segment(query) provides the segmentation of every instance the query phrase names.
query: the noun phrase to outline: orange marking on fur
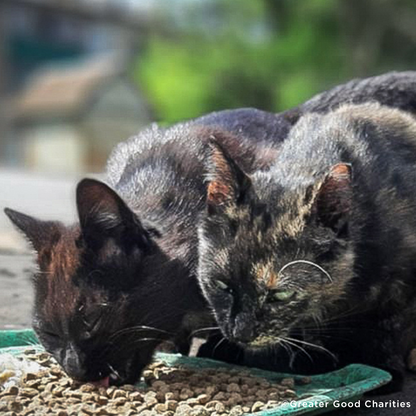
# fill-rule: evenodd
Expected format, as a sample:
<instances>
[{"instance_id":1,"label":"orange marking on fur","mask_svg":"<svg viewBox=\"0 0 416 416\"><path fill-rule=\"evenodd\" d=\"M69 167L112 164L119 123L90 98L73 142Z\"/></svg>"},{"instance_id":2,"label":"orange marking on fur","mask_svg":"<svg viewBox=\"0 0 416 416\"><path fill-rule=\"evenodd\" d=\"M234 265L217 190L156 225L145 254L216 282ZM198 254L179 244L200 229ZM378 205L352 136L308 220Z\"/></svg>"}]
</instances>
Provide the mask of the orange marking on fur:
<instances>
[{"instance_id":1,"label":"orange marking on fur","mask_svg":"<svg viewBox=\"0 0 416 416\"><path fill-rule=\"evenodd\" d=\"M48 293L44 307L47 315L59 314L63 316L70 316L77 303L79 295L79 289L72 280L79 264L79 250L76 246L75 241L79 233L71 230L67 233L62 234L60 239L51 250L49 263L47 267L47 277Z\"/></svg>"},{"instance_id":2,"label":"orange marking on fur","mask_svg":"<svg viewBox=\"0 0 416 416\"><path fill-rule=\"evenodd\" d=\"M208 201L214 204L219 205L225 203L232 195L233 189L232 184L233 180L232 173L228 164L221 151L214 147L213 146L212 157L212 162L215 168L215 174L213 180L209 183L208 188Z\"/></svg>"},{"instance_id":3,"label":"orange marking on fur","mask_svg":"<svg viewBox=\"0 0 416 416\"><path fill-rule=\"evenodd\" d=\"M276 285L278 278L277 274L271 271L270 272L270 267L266 265L265 265L258 267L256 274L256 279L260 281L264 281L266 284L267 288L272 288Z\"/></svg>"},{"instance_id":4,"label":"orange marking on fur","mask_svg":"<svg viewBox=\"0 0 416 416\"><path fill-rule=\"evenodd\" d=\"M346 179L343 177L349 178L351 173L351 169L349 165L342 163L338 163L331 168L331 176L333 176L337 179Z\"/></svg>"},{"instance_id":5,"label":"orange marking on fur","mask_svg":"<svg viewBox=\"0 0 416 416\"><path fill-rule=\"evenodd\" d=\"M275 287L277 282L277 274L276 274L272 272L272 273L269 274L269 279L267 283L267 287L270 288L270 289Z\"/></svg>"},{"instance_id":6,"label":"orange marking on fur","mask_svg":"<svg viewBox=\"0 0 416 416\"><path fill-rule=\"evenodd\" d=\"M208 201L214 204L219 205L224 203L228 198L231 192L231 188L223 183L217 181L213 181L209 184L208 189Z\"/></svg>"},{"instance_id":7,"label":"orange marking on fur","mask_svg":"<svg viewBox=\"0 0 416 416\"><path fill-rule=\"evenodd\" d=\"M351 201L350 197L351 187L351 169L350 165L343 163L338 163L332 167L320 191L320 201L317 202L322 213L329 209L335 210L338 213L345 213L349 211L351 207Z\"/></svg>"},{"instance_id":8,"label":"orange marking on fur","mask_svg":"<svg viewBox=\"0 0 416 416\"><path fill-rule=\"evenodd\" d=\"M213 149L212 157L212 161L216 168L221 174L226 176L226 177L230 178L231 176L230 168L222 153L216 148Z\"/></svg>"}]
</instances>

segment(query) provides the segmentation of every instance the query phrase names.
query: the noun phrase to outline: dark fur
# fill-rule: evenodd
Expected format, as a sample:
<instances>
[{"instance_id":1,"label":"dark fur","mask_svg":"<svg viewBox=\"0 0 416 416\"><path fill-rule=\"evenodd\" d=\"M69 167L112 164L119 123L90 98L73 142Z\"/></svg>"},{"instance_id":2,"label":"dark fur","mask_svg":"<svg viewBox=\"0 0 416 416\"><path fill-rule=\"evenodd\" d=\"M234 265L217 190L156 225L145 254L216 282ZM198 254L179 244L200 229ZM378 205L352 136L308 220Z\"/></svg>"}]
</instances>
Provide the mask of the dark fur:
<instances>
[{"instance_id":1,"label":"dark fur","mask_svg":"<svg viewBox=\"0 0 416 416\"><path fill-rule=\"evenodd\" d=\"M332 88L317 95L299 106L278 114L273 114L250 108L220 111L209 114L192 121L194 123L215 126L247 139L261 140L268 143L272 142L278 144L286 137L291 128L302 115L312 112L326 113L335 110L341 105L348 103L353 104L360 104L368 102L376 102L382 105L408 112L414 115L416 114L416 71L408 71L404 72L390 72L382 75L361 79L356 79Z\"/></svg>"},{"instance_id":2,"label":"dark fur","mask_svg":"<svg viewBox=\"0 0 416 416\"><path fill-rule=\"evenodd\" d=\"M85 179L78 184L77 191L78 224L68 227L56 222L41 221L8 209L5 213L26 235L37 252L39 271L34 277L35 295L33 326L41 342L56 358L70 376L80 380L99 380L111 375L117 383L136 381L145 365L149 363L156 346L165 340L173 340L182 353L188 353L191 331L201 326L207 326L212 318L200 293L195 276L197 260L196 218L205 205L204 161L208 142L213 137L224 146L250 171L265 168L270 164L273 152L270 146L266 152L260 142L255 150L253 144L215 128L181 124L166 130L155 127L117 146L109 160L107 181L116 191L98 180Z\"/></svg>"},{"instance_id":3,"label":"dark fur","mask_svg":"<svg viewBox=\"0 0 416 416\"><path fill-rule=\"evenodd\" d=\"M357 104L361 104L370 101L411 113L416 115L416 71L406 71L404 72L392 72L372 77L361 79L356 79L340 85L315 96L303 104L299 106L301 114L312 112L326 113L330 110L334 110L344 103Z\"/></svg>"},{"instance_id":4,"label":"dark fur","mask_svg":"<svg viewBox=\"0 0 416 416\"><path fill-rule=\"evenodd\" d=\"M380 101L390 104L389 94L383 94L388 83L402 85L405 78L409 88L393 90L407 103L407 110L412 111L414 107L408 102L416 94L415 79L403 74L387 74L381 82L365 81L365 87L360 89L358 81L335 96L330 91L296 109L277 115L253 109L228 110L210 114L166 130L155 127L118 146L109 159L107 181L117 192L97 181L85 180L78 185L77 202L80 223L68 228L57 222L41 221L11 210L6 211L11 220L24 232L36 250L39 272L34 278L35 290L34 327L43 345L54 354L70 375L83 380L96 380L112 373L118 383L136 380L143 366L149 362L155 347L163 339L174 340L181 352L187 353L190 331L200 324L198 316L206 319L205 303L194 280L197 240L195 226L197 215L205 207L204 160L206 143L212 135L239 161L248 173L267 168L277 155L276 148L302 113L318 107L325 110L350 100L369 101L377 94Z\"/></svg>"},{"instance_id":5,"label":"dark fur","mask_svg":"<svg viewBox=\"0 0 416 416\"><path fill-rule=\"evenodd\" d=\"M279 354L262 362L246 355L246 362L285 371L320 372L355 362L369 364L389 369L399 382L405 367L405 359L416 342L416 120L403 112L372 104L357 106L345 106L326 115L310 114L301 118L280 148L276 162L270 170L249 175L219 146L214 146L211 155L206 215L200 229L199 279L203 292L213 309L224 336L254 351L278 350Z\"/></svg>"}]
</instances>

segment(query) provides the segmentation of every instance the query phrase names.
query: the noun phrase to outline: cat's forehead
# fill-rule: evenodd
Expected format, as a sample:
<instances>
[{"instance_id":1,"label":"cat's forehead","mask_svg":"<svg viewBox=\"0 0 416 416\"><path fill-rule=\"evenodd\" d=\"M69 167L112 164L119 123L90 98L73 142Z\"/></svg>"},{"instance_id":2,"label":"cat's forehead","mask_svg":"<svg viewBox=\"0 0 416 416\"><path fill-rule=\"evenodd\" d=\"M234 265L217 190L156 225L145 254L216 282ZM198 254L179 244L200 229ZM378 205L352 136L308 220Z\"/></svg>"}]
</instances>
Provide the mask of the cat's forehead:
<instances>
[{"instance_id":1,"label":"cat's forehead","mask_svg":"<svg viewBox=\"0 0 416 416\"><path fill-rule=\"evenodd\" d=\"M267 194L260 196L251 204L230 208L226 211L229 218L239 221L245 230L256 234L256 239L259 240L268 238L278 241L285 238L295 239L302 234L305 227L305 219L310 212L310 206L304 203L302 192L281 192L274 195Z\"/></svg>"},{"instance_id":2,"label":"cat's forehead","mask_svg":"<svg viewBox=\"0 0 416 416\"><path fill-rule=\"evenodd\" d=\"M50 258L47 267L49 274L51 278L58 276L63 280L71 280L80 264L80 257L81 251L77 246L77 242L80 232L76 229L69 228L62 231L60 238L50 252Z\"/></svg>"},{"instance_id":3,"label":"cat's forehead","mask_svg":"<svg viewBox=\"0 0 416 416\"><path fill-rule=\"evenodd\" d=\"M245 269L259 281L263 282L267 280L272 285L277 282L277 271L285 262L292 260L298 255L304 252L305 240L304 236L305 230L305 219L301 216L294 216L288 213L282 215L275 221L268 221L266 225L254 219L240 222L235 235L227 237L221 241L211 242L207 245L214 256L216 267L223 270L234 269L236 264L243 264Z\"/></svg>"},{"instance_id":4,"label":"cat's forehead","mask_svg":"<svg viewBox=\"0 0 416 416\"><path fill-rule=\"evenodd\" d=\"M305 233L307 226L306 220L304 215L291 212L284 212L276 215L252 217L250 220L240 223L235 239L235 249L240 252L245 253L250 253L246 260L256 261L256 265L259 258L264 259L260 264L263 265L258 269L271 269L273 264L278 256L284 255L293 256L294 252L298 251L300 246L304 245Z\"/></svg>"},{"instance_id":5,"label":"cat's forehead","mask_svg":"<svg viewBox=\"0 0 416 416\"><path fill-rule=\"evenodd\" d=\"M79 270L81 263L81 249L77 247L77 242L80 233L79 230L72 228L66 228L62 230L59 238L47 254L42 260L41 271L35 280L35 291L41 291L44 298L42 309L47 316L59 315L68 316L75 310L80 301L82 291L79 285L75 285L75 277Z\"/></svg>"},{"instance_id":6,"label":"cat's forehead","mask_svg":"<svg viewBox=\"0 0 416 416\"><path fill-rule=\"evenodd\" d=\"M47 287L47 293L44 304L42 305L44 311L47 316L53 316L55 315L64 317L68 317L76 311L80 300L81 293L80 288L68 281L61 279L49 279Z\"/></svg>"},{"instance_id":7,"label":"cat's forehead","mask_svg":"<svg viewBox=\"0 0 416 416\"><path fill-rule=\"evenodd\" d=\"M274 263L271 261L261 261L253 264L251 269L252 275L257 283L262 286L270 289L274 288L278 284L279 278L279 273L276 269Z\"/></svg>"}]
</instances>

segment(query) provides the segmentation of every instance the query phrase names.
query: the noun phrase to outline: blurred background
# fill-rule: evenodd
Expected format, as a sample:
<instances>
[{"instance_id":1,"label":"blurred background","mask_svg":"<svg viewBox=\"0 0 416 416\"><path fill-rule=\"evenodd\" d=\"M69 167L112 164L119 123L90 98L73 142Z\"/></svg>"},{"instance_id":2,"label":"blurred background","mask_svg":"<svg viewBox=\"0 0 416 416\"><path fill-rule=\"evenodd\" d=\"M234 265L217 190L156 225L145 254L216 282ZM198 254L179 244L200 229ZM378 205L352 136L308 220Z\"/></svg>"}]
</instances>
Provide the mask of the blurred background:
<instances>
[{"instance_id":1,"label":"blurred background","mask_svg":"<svg viewBox=\"0 0 416 416\"><path fill-rule=\"evenodd\" d=\"M275 112L297 105L316 93L353 78L370 76L393 70L416 69L416 0L34 0L0 0L0 207L9 206L40 217L68 222L75 218L74 187L77 179L85 174L102 172L109 153L114 145L154 121L167 124L223 109L249 106ZM25 259L17 261L10 253L27 253L28 247L13 229L4 215L0 212L0 309L0 321L16 322L22 315L10 316L10 309L22 295L26 280L18 287L15 277L24 276ZM30 305L29 297L23 303Z\"/></svg>"},{"instance_id":2,"label":"blurred background","mask_svg":"<svg viewBox=\"0 0 416 416\"><path fill-rule=\"evenodd\" d=\"M302 102L316 93L348 79L373 75L391 70L414 69L416 65L416 1L410 0L202 0L0 0L0 165L38 171L62 173L100 172L112 147L150 122L170 123L219 109L249 106L277 112Z\"/></svg>"}]
</instances>

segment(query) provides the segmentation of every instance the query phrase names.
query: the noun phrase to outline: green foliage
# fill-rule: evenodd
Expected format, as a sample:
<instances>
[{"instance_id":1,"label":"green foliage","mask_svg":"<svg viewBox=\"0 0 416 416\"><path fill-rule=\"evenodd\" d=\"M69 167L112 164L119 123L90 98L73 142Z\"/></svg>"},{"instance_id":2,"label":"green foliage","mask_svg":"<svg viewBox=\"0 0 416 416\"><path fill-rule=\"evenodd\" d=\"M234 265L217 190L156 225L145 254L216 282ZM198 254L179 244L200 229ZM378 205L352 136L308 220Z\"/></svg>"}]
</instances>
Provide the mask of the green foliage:
<instances>
[{"instance_id":1,"label":"green foliage","mask_svg":"<svg viewBox=\"0 0 416 416\"><path fill-rule=\"evenodd\" d=\"M348 43L350 38L344 15L354 16L353 0L238 0L202 0L191 2L176 26L170 26L169 35L156 27L144 51L137 60L134 71L135 79L147 92L159 120L170 123L221 109L251 106L271 111L279 111L295 105L307 99L316 93L337 83L357 75L366 75L354 70L360 66L353 59L355 51L353 42ZM172 16L166 15L166 25L175 21ZM363 39L359 46L363 48L366 42L365 30L363 30ZM361 27L366 29L369 22L362 19ZM376 0L359 0L361 5ZM383 4L395 1L385 0Z\"/></svg>"}]
</instances>

